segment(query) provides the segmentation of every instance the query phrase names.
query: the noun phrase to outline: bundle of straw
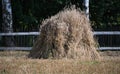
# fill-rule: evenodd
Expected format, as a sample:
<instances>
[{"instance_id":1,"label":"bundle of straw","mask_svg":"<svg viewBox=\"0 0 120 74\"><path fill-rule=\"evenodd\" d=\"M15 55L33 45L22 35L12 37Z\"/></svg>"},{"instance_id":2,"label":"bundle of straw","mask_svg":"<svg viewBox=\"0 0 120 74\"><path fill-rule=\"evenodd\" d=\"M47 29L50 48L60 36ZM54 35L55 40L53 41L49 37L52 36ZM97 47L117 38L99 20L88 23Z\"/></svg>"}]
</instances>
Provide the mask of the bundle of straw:
<instances>
[{"instance_id":1,"label":"bundle of straw","mask_svg":"<svg viewBox=\"0 0 120 74\"><path fill-rule=\"evenodd\" d=\"M73 7L65 9L54 16L51 17L43 21L40 30L40 35L37 39L31 51L30 52L29 57L36 58L54 58L56 59L63 58L86 59L91 60L95 59L99 59L100 57L97 51L96 50L97 48L96 43L94 39L93 34L91 27L91 25L89 21L84 13L85 12L80 11L80 10Z\"/></svg>"}]
</instances>

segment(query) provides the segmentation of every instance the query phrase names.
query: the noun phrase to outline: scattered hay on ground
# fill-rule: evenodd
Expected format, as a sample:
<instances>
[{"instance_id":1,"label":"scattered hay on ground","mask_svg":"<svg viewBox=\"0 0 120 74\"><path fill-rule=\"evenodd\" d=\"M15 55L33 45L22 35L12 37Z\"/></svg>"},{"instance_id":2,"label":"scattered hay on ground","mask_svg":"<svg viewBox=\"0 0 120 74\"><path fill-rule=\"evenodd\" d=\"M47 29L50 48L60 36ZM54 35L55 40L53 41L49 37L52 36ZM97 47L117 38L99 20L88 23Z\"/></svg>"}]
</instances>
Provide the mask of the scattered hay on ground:
<instances>
[{"instance_id":1,"label":"scattered hay on ground","mask_svg":"<svg viewBox=\"0 0 120 74\"><path fill-rule=\"evenodd\" d=\"M89 20L87 19L85 13L81 11L80 10L73 7L74 8L69 8L65 9L54 16L51 17L43 21L43 22L40 29L40 35L36 41L31 51L30 52L29 57L34 58L56 58L54 59L61 58L66 58L83 59L91 60L95 59L99 59L100 57L97 51L95 50L97 49L95 40L94 39L93 34Z\"/></svg>"}]
</instances>

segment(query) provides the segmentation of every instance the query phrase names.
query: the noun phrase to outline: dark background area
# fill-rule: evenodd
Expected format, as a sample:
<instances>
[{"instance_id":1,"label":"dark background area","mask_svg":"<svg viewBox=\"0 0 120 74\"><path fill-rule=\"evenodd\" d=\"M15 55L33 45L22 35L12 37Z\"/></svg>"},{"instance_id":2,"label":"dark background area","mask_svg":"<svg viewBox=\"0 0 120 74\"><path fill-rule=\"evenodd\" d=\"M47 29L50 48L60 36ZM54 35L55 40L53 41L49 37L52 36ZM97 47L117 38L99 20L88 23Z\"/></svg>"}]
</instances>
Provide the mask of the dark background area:
<instances>
[{"instance_id":1,"label":"dark background area","mask_svg":"<svg viewBox=\"0 0 120 74\"><path fill-rule=\"evenodd\" d=\"M74 4L75 5L83 10L84 8L83 1L85 0L28 0L30 1L22 0L11 0L12 6L13 20L13 24L14 32L23 31L21 32L28 31L37 31L39 30L39 26L42 20L47 18L51 16L56 14L57 13L65 7L69 6ZM95 0L90 0L90 20L92 24L93 29L95 30L102 31L116 31L120 30L120 0L99 0L101 1ZM2 3L1 1L3 0L0 0L0 17L2 17ZM0 26L2 23L2 18L0 20ZM1 27L0 29L1 31Z\"/></svg>"},{"instance_id":2,"label":"dark background area","mask_svg":"<svg viewBox=\"0 0 120 74\"><path fill-rule=\"evenodd\" d=\"M0 0L0 33L2 30L2 0Z\"/></svg>"}]
</instances>

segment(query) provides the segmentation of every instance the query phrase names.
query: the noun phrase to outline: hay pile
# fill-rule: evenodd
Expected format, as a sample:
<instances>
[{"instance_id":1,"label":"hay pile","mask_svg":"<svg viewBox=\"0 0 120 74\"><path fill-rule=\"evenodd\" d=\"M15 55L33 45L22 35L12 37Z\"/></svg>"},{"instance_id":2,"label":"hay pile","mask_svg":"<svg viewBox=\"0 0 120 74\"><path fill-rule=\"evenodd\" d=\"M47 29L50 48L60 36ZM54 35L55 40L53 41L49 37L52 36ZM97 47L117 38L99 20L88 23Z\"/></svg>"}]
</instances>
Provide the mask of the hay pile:
<instances>
[{"instance_id":1,"label":"hay pile","mask_svg":"<svg viewBox=\"0 0 120 74\"><path fill-rule=\"evenodd\" d=\"M70 9L65 9L54 16L51 17L43 21L42 25L40 29L40 35L36 41L29 55L29 57L34 58L67 58L90 59L98 59L100 57L97 51L96 52L97 47L96 46L96 42L94 40L93 35L93 31L92 33L91 28L89 20L88 20L83 12L78 10L79 9L72 8L68 8Z\"/></svg>"}]
</instances>

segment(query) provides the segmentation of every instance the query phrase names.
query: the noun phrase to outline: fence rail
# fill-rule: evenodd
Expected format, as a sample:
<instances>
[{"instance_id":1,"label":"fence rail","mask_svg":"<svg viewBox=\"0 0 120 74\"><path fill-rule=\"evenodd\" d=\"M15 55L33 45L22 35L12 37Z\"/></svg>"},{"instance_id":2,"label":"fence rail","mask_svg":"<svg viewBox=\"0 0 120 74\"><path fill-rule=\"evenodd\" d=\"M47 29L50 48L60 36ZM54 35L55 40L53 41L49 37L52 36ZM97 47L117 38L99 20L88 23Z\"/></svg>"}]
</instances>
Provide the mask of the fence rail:
<instances>
[{"instance_id":1,"label":"fence rail","mask_svg":"<svg viewBox=\"0 0 120 74\"><path fill-rule=\"evenodd\" d=\"M16 33L12 32L14 33L0 33L0 36L14 36L27 35L39 35L41 33L39 32L14 32Z\"/></svg>"},{"instance_id":2,"label":"fence rail","mask_svg":"<svg viewBox=\"0 0 120 74\"><path fill-rule=\"evenodd\" d=\"M41 33L39 32L15 32L13 33L0 33L0 37L3 36L37 36ZM98 36L97 35L99 36L100 35L120 35L120 31L96 31L95 30L94 35ZM0 47L0 50L30 50L33 48L31 47ZM120 50L120 47L99 47L98 51L99 50Z\"/></svg>"},{"instance_id":3,"label":"fence rail","mask_svg":"<svg viewBox=\"0 0 120 74\"><path fill-rule=\"evenodd\" d=\"M39 35L41 33L39 32L14 32L16 33L12 32L14 33L0 33L0 36L11 36L24 35ZM120 35L120 31L106 31L108 32L104 31L97 31L93 32L94 34L95 35Z\"/></svg>"},{"instance_id":4,"label":"fence rail","mask_svg":"<svg viewBox=\"0 0 120 74\"><path fill-rule=\"evenodd\" d=\"M96 31L95 30L94 35L120 35L120 31Z\"/></svg>"},{"instance_id":5,"label":"fence rail","mask_svg":"<svg viewBox=\"0 0 120 74\"><path fill-rule=\"evenodd\" d=\"M31 47L0 47L0 50L31 50L33 48Z\"/></svg>"}]
</instances>

